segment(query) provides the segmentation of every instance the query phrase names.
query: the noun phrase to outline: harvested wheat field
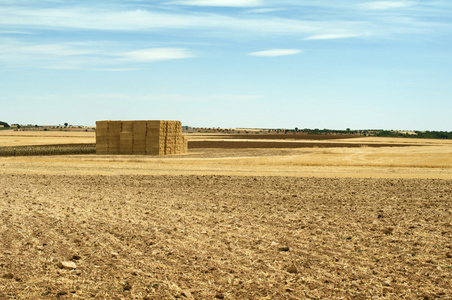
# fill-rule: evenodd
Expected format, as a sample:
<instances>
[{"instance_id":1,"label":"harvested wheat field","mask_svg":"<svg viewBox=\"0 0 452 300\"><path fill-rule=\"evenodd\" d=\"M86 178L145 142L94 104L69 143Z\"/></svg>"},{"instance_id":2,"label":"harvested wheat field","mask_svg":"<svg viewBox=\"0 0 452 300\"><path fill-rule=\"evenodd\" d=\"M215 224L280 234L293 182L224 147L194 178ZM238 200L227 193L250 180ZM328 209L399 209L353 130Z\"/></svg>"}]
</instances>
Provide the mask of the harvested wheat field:
<instances>
[{"instance_id":1,"label":"harvested wheat field","mask_svg":"<svg viewBox=\"0 0 452 300\"><path fill-rule=\"evenodd\" d=\"M452 191L451 182L446 180L392 179L338 179L270 177L189 176L100 176L0 175L0 183L2 192L0 268L1 272L0 298L36 299L41 298L169 299L178 298L213 299L317 299L332 298L451 299L452 245L451 213Z\"/></svg>"},{"instance_id":2,"label":"harvested wheat field","mask_svg":"<svg viewBox=\"0 0 452 300\"><path fill-rule=\"evenodd\" d=\"M0 299L328 299L452 299L452 151L450 141L361 138L343 139L339 143L392 144L381 147L366 146L257 149L241 148L234 149L192 148L187 154L162 157L131 155L88 155L0 157ZM65 136L61 144L71 143ZM402 143L410 147L395 147ZM25 143L17 138L16 144Z\"/></svg>"}]
</instances>

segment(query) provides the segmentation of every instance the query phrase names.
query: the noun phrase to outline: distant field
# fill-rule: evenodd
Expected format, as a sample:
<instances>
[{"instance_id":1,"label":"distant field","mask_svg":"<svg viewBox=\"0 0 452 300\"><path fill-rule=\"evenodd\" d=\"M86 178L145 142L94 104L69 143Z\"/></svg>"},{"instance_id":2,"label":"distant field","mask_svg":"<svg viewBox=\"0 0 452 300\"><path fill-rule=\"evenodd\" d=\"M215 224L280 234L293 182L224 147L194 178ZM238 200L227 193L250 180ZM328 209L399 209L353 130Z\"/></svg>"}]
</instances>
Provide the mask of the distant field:
<instances>
[{"instance_id":1,"label":"distant field","mask_svg":"<svg viewBox=\"0 0 452 300\"><path fill-rule=\"evenodd\" d=\"M2 130L0 133L0 146L15 146L38 145L72 144L82 144L95 143L95 132L82 132L60 131L22 131Z\"/></svg>"},{"instance_id":2,"label":"distant field","mask_svg":"<svg viewBox=\"0 0 452 300\"><path fill-rule=\"evenodd\" d=\"M0 158L0 165L5 173L52 174L104 174L108 175L123 174L166 175L229 175L252 176L297 176L375 178L433 178L452 179L452 140L424 140L420 139L363 137L337 140L313 140L293 141L270 140L218 139L218 135L212 136L188 135L190 148L188 153L184 155L160 157L150 156L100 156L96 155L68 156L60 156L4 157ZM93 133L75 132L9 132L0 132L1 145L36 145L63 144L94 143L95 137ZM240 147L223 148L215 146L222 143L238 143ZM252 149L245 144L253 145L261 142L264 147ZM305 143L305 147L290 148L298 143ZM196 144L203 146L196 148ZM402 145L410 147L398 147Z\"/></svg>"}]
</instances>

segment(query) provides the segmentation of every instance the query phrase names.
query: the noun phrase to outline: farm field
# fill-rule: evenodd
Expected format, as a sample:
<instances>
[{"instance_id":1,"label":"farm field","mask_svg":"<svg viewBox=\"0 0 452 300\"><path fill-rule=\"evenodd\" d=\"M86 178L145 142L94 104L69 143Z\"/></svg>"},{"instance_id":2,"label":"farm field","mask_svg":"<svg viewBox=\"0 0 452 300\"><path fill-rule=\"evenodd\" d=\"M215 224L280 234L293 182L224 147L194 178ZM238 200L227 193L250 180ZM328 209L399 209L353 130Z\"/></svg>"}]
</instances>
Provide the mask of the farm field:
<instances>
[{"instance_id":1,"label":"farm field","mask_svg":"<svg viewBox=\"0 0 452 300\"><path fill-rule=\"evenodd\" d=\"M0 219L0 298L39 299L59 298L142 299L361 299L379 298L396 299L451 299L452 245L451 213L452 193L451 180L405 179L381 179L212 176L179 176L23 175L1 174L0 179L1 200Z\"/></svg>"},{"instance_id":2,"label":"farm field","mask_svg":"<svg viewBox=\"0 0 452 300\"><path fill-rule=\"evenodd\" d=\"M161 157L151 156L76 155L48 156L0 157L0 299L310 299L452 299L452 145L451 141L407 139L354 138L324 142L333 143L368 144L363 146L284 148L191 148L187 154ZM39 140L41 145L93 143L93 133L42 132L42 137L19 132L6 137L0 132L2 146L34 145ZM192 140L223 141L220 137L188 136ZM405 143L408 147L394 147Z\"/></svg>"},{"instance_id":3,"label":"farm field","mask_svg":"<svg viewBox=\"0 0 452 300\"><path fill-rule=\"evenodd\" d=\"M0 130L0 146L17 146L40 145L69 144L80 144L95 143L95 132L85 132L63 131L20 131L4 130Z\"/></svg>"}]
</instances>

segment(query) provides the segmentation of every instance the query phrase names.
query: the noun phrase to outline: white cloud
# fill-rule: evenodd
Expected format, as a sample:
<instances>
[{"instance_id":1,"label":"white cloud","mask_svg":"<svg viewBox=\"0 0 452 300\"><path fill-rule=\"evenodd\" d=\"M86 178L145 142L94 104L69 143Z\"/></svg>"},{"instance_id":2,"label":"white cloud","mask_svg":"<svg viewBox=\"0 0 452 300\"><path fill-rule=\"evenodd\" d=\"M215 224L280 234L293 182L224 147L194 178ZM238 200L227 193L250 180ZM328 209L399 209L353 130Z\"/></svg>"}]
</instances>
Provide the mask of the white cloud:
<instances>
[{"instance_id":1,"label":"white cloud","mask_svg":"<svg viewBox=\"0 0 452 300\"><path fill-rule=\"evenodd\" d=\"M351 38L363 36L362 34L355 34L347 33L349 34L342 33L344 34L322 34L310 36L303 39L304 40L318 40L337 39Z\"/></svg>"},{"instance_id":2,"label":"white cloud","mask_svg":"<svg viewBox=\"0 0 452 300\"><path fill-rule=\"evenodd\" d=\"M149 62L165 60L182 59L196 57L185 49L173 48L151 48L147 49L132 51L123 54L124 60L138 62Z\"/></svg>"},{"instance_id":3,"label":"white cloud","mask_svg":"<svg viewBox=\"0 0 452 300\"><path fill-rule=\"evenodd\" d=\"M167 3L170 4L174 4L192 6L199 6L222 7L254 7L263 5L262 0L179 0L177 1L172 1Z\"/></svg>"},{"instance_id":4,"label":"white cloud","mask_svg":"<svg viewBox=\"0 0 452 300\"><path fill-rule=\"evenodd\" d=\"M256 56L270 56L268 57L282 56L293 55L301 53L303 51L296 49L269 49L271 50L267 50L249 53L249 55Z\"/></svg>"},{"instance_id":5,"label":"white cloud","mask_svg":"<svg viewBox=\"0 0 452 300\"><path fill-rule=\"evenodd\" d=\"M413 3L408 1L376 1L372 2L368 2L359 5L362 7L366 9L375 10L382 10L406 7L413 5Z\"/></svg>"},{"instance_id":6,"label":"white cloud","mask_svg":"<svg viewBox=\"0 0 452 300\"><path fill-rule=\"evenodd\" d=\"M281 8L259 8L255 9L251 9L246 12L251 13L258 13L256 14L265 13L270 13L279 11L283 11L285 9Z\"/></svg>"},{"instance_id":7,"label":"white cloud","mask_svg":"<svg viewBox=\"0 0 452 300\"><path fill-rule=\"evenodd\" d=\"M0 39L0 65L11 67L28 67L52 69L79 70L122 71L127 71L136 70L135 65L130 68L130 63L137 62L150 62L166 60L180 59L196 57L186 49L174 48L157 48L143 49L125 52L121 45L110 42L81 42L45 44L34 44L21 42L13 39Z\"/></svg>"},{"instance_id":8,"label":"white cloud","mask_svg":"<svg viewBox=\"0 0 452 300\"><path fill-rule=\"evenodd\" d=\"M318 22L279 18L248 18L215 14L191 14L169 13L141 10L118 11L114 10L104 10L81 8L70 8L26 10L17 8L0 8L0 25L13 26L25 26L37 29L41 27L47 28L68 28L92 30L104 30L127 31L165 29L182 29L225 30L243 33L254 33L258 32L269 33L291 33L310 32L317 28L327 26ZM341 26L335 23L335 27Z\"/></svg>"}]
</instances>

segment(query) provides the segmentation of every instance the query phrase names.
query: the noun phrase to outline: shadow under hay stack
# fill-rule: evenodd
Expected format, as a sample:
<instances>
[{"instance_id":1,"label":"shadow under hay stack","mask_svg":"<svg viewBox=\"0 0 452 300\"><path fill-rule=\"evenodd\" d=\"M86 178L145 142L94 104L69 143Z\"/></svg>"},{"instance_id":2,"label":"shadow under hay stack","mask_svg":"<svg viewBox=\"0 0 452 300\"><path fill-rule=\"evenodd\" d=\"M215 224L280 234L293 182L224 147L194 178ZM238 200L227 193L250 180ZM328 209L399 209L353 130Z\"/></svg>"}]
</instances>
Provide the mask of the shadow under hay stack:
<instances>
[{"instance_id":1,"label":"shadow under hay stack","mask_svg":"<svg viewBox=\"0 0 452 300\"><path fill-rule=\"evenodd\" d=\"M180 121L167 121L158 120L154 121L96 121L96 154L103 154L141 155L156 155L179 154L186 153L188 149L186 139L182 134L182 126Z\"/></svg>"}]
</instances>

